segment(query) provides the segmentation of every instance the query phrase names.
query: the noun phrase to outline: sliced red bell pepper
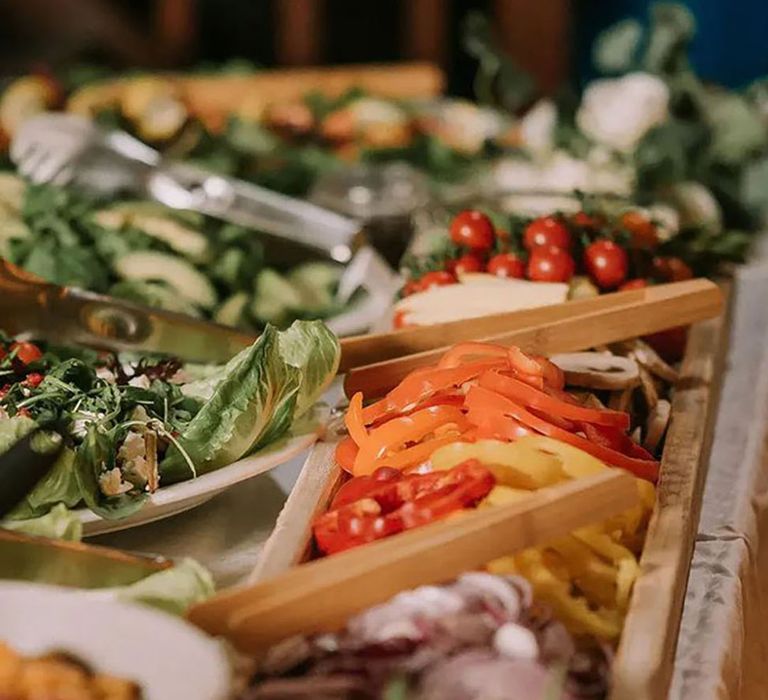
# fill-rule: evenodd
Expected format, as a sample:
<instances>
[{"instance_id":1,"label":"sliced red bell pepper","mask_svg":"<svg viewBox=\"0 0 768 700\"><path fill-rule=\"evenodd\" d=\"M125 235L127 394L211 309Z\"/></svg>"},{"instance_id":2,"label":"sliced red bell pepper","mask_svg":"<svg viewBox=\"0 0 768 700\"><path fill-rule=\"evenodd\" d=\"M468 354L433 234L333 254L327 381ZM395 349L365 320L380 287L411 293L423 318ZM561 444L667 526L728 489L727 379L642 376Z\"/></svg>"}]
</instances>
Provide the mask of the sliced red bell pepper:
<instances>
[{"instance_id":1,"label":"sliced red bell pepper","mask_svg":"<svg viewBox=\"0 0 768 700\"><path fill-rule=\"evenodd\" d=\"M390 475L381 485L369 489L370 481L362 482L363 498L342 504L317 518L313 526L315 540L320 550L327 554L341 551L415 527L422 525L456 511L473 507L488 494L495 484L493 474L474 459L447 471L439 471L421 475Z\"/></svg>"},{"instance_id":2,"label":"sliced red bell pepper","mask_svg":"<svg viewBox=\"0 0 768 700\"><path fill-rule=\"evenodd\" d=\"M411 410L430 397L439 392L457 387L475 378L484 371L494 368L500 368L505 366L505 360L488 360L465 364L459 367L442 369L429 368L416 370L410 374L382 400L366 408L363 413L365 425L369 425L377 419L388 413L397 414Z\"/></svg>"},{"instance_id":3,"label":"sliced red bell pepper","mask_svg":"<svg viewBox=\"0 0 768 700\"><path fill-rule=\"evenodd\" d=\"M623 412L588 408L571 401L564 400L567 394L560 392L560 398L539 390L515 378L507 376L499 372L489 371L480 376L479 385L503 395L528 407L533 407L554 417L560 417L576 421L580 421L613 427L623 430L628 430L630 423L629 415Z\"/></svg>"},{"instance_id":4,"label":"sliced red bell pepper","mask_svg":"<svg viewBox=\"0 0 768 700\"><path fill-rule=\"evenodd\" d=\"M466 404L472 415L481 415L485 413L499 413L511 416L524 425L539 433L562 441L579 448L603 461L609 465L625 469L644 479L655 482L658 477L659 464L657 461L630 456L558 427L528 411L522 406L502 395L480 386L471 387L467 395Z\"/></svg>"}]
</instances>

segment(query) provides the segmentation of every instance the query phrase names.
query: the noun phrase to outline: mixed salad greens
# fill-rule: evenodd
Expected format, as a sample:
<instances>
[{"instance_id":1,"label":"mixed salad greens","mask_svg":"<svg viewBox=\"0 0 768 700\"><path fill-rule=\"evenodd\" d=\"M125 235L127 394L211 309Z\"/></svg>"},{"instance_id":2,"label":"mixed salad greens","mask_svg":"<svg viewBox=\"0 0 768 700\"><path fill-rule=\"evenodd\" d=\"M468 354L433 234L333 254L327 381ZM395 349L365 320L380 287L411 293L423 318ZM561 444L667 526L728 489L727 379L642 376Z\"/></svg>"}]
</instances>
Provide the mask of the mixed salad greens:
<instances>
[{"instance_id":1,"label":"mixed salad greens","mask_svg":"<svg viewBox=\"0 0 768 700\"><path fill-rule=\"evenodd\" d=\"M152 358L63 348L2 338L0 349L0 448L5 449L36 426L53 429L64 437L66 448L54 467L11 515L10 520L63 517L62 508L88 507L103 518L122 518L139 510L156 489L210 472L288 436L300 418L309 417L313 405L335 375L339 359L338 340L321 322L298 321L283 332L268 325L258 340L221 367L185 364L173 358Z\"/></svg>"},{"instance_id":2,"label":"mixed salad greens","mask_svg":"<svg viewBox=\"0 0 768 700\"><path fill-rule=\"evenodd\" d=\"M0 256L49 281L111 295L135 302L254 331L269 323L283 328L296 318L326 318L343 310L334 295L342 268L330 262L309 261L282 272L267 265L265 241L254 231L192 213L171 210L149 202L120 202L108 205L54 186L29 186L11 173L0 173Z\"/></svg>"}]
</instances>

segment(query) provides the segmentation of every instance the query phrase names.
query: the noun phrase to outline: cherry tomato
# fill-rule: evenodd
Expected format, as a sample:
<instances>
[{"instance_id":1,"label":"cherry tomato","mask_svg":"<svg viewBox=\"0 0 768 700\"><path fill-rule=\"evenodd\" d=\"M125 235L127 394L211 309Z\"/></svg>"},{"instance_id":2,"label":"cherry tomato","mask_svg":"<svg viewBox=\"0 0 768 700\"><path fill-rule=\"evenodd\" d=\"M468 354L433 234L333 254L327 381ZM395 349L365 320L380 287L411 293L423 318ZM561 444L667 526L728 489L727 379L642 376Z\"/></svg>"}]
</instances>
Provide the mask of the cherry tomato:
<instances>
[{"instance_id":1,"label":"cherry tomato","mask_svg":"<svg viewBox=\"0 0 768 700\"><path fill-rule=\"evenodd\" d=\"M502 253L492 257L488 263L487 269L488 273L501 277L512 278L524 278L525 274L525 263L515 253Z\"/></svg>"},{"instance_id":2,"label":"cherry tomato","mask_svg":"<svg viewBox=\"0 0 768 700\"><path fill-rule=\"evenodd\" d=\"M488 216L477 210L465 210L458 214L453 220L450 227L450 236L452 241L458 245L478 251L485 251L490 249L493 245L495 238L494 226Z\"/></svg>"},{"instance_id":3,"label":"cherry tomato","mask_svg":"<svg viewBox=\"0 0 768 700\"><path fill-rule=\"evenodd\" d=\"M619 287L619 291L624 291L635 290L645 288L648 286L647 280L640 278L636 278L627 281Z\"/></svg>"},{"instance_id":4,"label":"cherry tomato","mask_svg":"<svg viewBox=\"0 0 768 700\"><path fill-rule=\"evenodd\" d=\"M548 246L540 246L533 249L530 254L526 270L529 280L544 282L568 282L574 274L575 268L575 263L569 252L553 245Z\"/></svg>"},{"instance_id":5,"label":"cherry tomato","mask_svg":"<svg viewBox=\"0 0 768 700\"><path fill-rule=\"evenodd\" d=\"M446 270L456 275L470 273L481 272L485 269L484 261L477 255L472 253L468 253L456 259L447 261L446 266Z\"/></svg>"},{"instance_id":6,"label":"cherry tomato","mask_svg":"<svg viewBox=\"0 0 768 700\"><path fill-rule=\"evenodd\" d=\"M574 225L582 228L597 229L603 226L606 223L602 217L595 215L590 215L583 211L580 211L573 214L570 218L570 222Z\"/></svg>"},{"instance_id":7,"label":"cherry tomato","mask_svg":"<svg viewBox=\"0 0 768 700\"><path fill-rule=\"evenodd\" d=\"M688 280L693 278L693 272L689 266L681 259L677 257L655 257L653 260L653 269L657 276L666 281L673 282Z\"/></svg>"},{"instance_id":8,"label":"cherry tomato","mask_svg":"<svg viewBox=\"0 0 768 700\"><path fill-rule=\"evenodd\" d=\"M42 354L41 350L34 344L29 342L13 342L10 347L11 351L16 351L16 357L25 364L29 364L41 358Z\"/></svg>"},{"instance_id":9,"label":"cherry tomato","mask_svg":"<svg viewBox=\"0 0 768 700\"><path fill-rule=\"evenodd\" d=\"M420 279L412 279L407 282L404 286L402 292L403 296L405 297L423 290Z\"/></svg>"},{"instance_id":10,"label":"cherry tomato","mask_svg":"<svg viewBox=\"0 0 768 700\"><path fill-rule=\"evenodd\" d=\"M395 312L393 319L393 328L397 330L405 328L408 325L406 320L407 312L402 309Z\"/></svg>"},{"instance_id":11,"label":"cherry tomato","mask_svg":"<svg viewBox=\"0 0 768 700\"><path fill-rule=\"evenodd\" d=\"M652 250L657 247L659 240L657 228L647 216L641 212L637 211L628 211L621 216L620 221L621 226L631 233L632 247L636 249Z\"/></svg>"},{"instance_id":12,"label":"cherry tomato","mask_svg":"<svg viewBox=\"0 0 768 700\"><path fill-rule=\"evenodd\" d=\"M457 282L456 276L447 271L443 270L441 271L435 271L426 273L420 280L420 291L424 291L433 287L449 285Z\"/></svg>"},{"instance_id":13,"label":"cherry tomato","mask_svg":"<svg viewBox=\"0 0 768 700\"><path fill-rule=\"evenodd\" d=\"M571 236L568 228L561 218L551 216L546 216L535 219L529 223L524 232L524 246L529 250L542 246L554 246L566 250L570 248L571 244Z\"/></svg>"},{"instance_id":14,"label":"cherry tomato","mask_svg":"<svg viewBox=\"0 0 768 700\"><path fill-rule=\"evenodd\" d=\"M617 287L625 281L627 277L629 264L628 255L622 247L610 240L598 240L588 246L584 254L584 264L592 280L600 287L604 289L609 289Z\"/></svg>"},{"instance_id":15,"label":"cherry tomato","mask_svg":"<svg viewBox=\"0 0 768 700\"><path fill-rule=\"evenodd\" d=\"M663 358L669 362L675 362L681 360L684 354L687 340L687 328L683 327L677 327L655 333L644 338Z\"/></svg>"},{"instance_id":16,"label":"cherry tomato","mask_svg":"<svg viewBox=\"0 0 768 700\"><path fill-rule=\"evenodd\" d=\"M44 375L40 373L31 373L27 375L25 380L25 384L33 388L37 387L44 379Z\"/></svg>"}]
</instances>

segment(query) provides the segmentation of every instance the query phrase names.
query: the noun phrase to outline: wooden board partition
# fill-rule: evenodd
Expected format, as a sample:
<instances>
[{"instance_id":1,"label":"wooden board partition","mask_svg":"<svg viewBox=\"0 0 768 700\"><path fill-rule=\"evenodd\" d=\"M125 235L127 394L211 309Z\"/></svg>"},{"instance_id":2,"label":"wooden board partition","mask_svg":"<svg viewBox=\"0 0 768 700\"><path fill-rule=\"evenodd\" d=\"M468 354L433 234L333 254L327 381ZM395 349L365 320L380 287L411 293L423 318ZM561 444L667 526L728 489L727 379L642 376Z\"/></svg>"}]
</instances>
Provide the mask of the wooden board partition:
<instances>
[{"instance_id":1,"label":"wooden board partition","mask_svg":"<svg viewBox=\"0 0 768 700\"><path fill-rule=\"evenodd\" d=\"M696 324L691 328L686 352L681 368L681 377L672 399L672 417L663 454L656 509L651 519L641 562L641 574L635 585L625 626L614 663L612 700L659 700L667 695L671 678L675 649L711 444L719 387L718 380L727 337L727 310L718 318ZM251 578L255 582L270 578L307 559L311 554L311 523L314 517L325 510L344 476L333 458L333 452L344 430L340 420L330 428L325 441L317 445L310 455L265 547Z\"/></svg>"}]
</instances>

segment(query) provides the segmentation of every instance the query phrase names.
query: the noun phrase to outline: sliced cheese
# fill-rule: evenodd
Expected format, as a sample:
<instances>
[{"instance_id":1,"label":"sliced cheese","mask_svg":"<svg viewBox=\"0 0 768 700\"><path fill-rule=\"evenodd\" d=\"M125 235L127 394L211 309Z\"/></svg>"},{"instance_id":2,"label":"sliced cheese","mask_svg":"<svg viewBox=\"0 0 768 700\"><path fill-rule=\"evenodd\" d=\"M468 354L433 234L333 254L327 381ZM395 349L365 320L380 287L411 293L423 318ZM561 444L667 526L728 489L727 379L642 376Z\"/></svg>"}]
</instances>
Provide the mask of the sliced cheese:
<instances>
[{"instance_id":1,"label":"sliced cheese","mask_svg":"<svg viewBox=\"0 0 768 700\"><path fill-rule=\"evenodd\" d=\"M568 284L548 283L503 278L482 274L472 274L464 276L467 281L462 283L432 288L406 297L396 304L395 313L402 318L405 325L428 325L545 306L565 302L568 292Z\"/></svg>"}]
</instances>

